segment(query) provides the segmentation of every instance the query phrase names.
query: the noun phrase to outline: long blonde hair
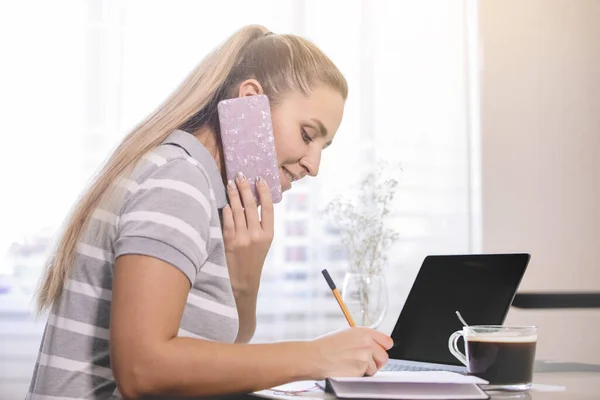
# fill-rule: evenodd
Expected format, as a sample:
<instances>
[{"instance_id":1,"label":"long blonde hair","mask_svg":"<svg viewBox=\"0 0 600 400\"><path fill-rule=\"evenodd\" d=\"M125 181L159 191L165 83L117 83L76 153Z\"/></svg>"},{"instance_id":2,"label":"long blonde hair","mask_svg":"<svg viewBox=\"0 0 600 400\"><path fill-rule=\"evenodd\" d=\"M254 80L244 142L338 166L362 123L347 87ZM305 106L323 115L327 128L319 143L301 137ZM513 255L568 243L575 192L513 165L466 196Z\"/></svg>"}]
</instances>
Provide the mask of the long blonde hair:
<instances>
[{"instance_id":1,"label":"long blonde hair","mask_svg":"<svg viewBox=\"0 0 600 400\"><path fill-rule=\"evenodd\" d=\"M250 25L239 30L204 58L200 63L162 105L129 133L122 141L76 204L66 221L64 230L47 264L38 292L38 308L40 312L51 307L60 297L66 280L70 275L74 265L77 244L85 230L91 215L104 199L111 196L113 184L138 162L142 156L163 142L173 130L182 129L191 132L202 126L208 126L218 133L217 103L222 99L235 97L237 89L243 80L253 78L260 82L272 105L276 104L286 92L296 89L307 95L317 85L325 85L337 91L346 99L348 91L346 80L333 62L310 41L294 35L278 35L270 33L264 26Z\"/></svg>"}]
</instances>

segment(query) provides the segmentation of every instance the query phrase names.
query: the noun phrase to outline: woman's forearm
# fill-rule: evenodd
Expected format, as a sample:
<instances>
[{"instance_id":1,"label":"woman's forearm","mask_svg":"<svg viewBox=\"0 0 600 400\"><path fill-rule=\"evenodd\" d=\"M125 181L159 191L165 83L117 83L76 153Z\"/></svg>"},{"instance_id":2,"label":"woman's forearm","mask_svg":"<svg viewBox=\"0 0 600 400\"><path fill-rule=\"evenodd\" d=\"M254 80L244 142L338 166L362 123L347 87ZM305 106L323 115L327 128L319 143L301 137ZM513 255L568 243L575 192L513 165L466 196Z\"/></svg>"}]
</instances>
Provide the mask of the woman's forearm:
<instances>
[{"instance_id":1,"label":"woman's forearm","mask_svg":"<svg viewBox=\"0 0 600 400\"><path fill-rule=\"evenodd\" d=\"M272 344L230 344L178 337L160 345L154 346L154 350L145 349L141 346L121 365L113 369L122 395L126 398L137 398L146 395L157 395L202 396L250 392L276 386L290 381L310 379L317 375L319 366L315 359L310 342L288 342Z\"/></svg>"},{"instance_id":2,"label":"woman's forearm","mask_svg":"<svg viewBox=\"0 0 600 400\"><path fill-rule=\"evenodd\" d=\"M252 295L236 294L235 299L238 313L239 323L238 333L236 339L236 343L248 343L252 338L255 332L256 326L256 314L257 296L256 294Z\"/></svg>"}]
</instances>

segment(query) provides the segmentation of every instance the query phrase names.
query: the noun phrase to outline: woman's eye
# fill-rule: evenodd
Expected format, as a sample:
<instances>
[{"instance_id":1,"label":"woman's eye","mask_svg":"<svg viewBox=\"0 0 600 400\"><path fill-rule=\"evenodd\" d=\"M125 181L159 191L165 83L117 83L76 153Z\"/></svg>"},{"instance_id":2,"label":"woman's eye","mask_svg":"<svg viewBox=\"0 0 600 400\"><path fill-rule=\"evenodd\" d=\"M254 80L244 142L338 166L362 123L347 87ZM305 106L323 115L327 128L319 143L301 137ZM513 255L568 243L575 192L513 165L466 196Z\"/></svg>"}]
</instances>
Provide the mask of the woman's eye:
<instances>
[{"instance_id":1,"label":"woman's eye","mask_svg":"<svg viewBox=\"0 0 600 400\"><path fill-rule=\"evenodd\" d=\"M311 141L314 140L310 137L304 128L301 128L301 132L303 140L307 143L313 142Z\"/></svg>"}]
</instances>

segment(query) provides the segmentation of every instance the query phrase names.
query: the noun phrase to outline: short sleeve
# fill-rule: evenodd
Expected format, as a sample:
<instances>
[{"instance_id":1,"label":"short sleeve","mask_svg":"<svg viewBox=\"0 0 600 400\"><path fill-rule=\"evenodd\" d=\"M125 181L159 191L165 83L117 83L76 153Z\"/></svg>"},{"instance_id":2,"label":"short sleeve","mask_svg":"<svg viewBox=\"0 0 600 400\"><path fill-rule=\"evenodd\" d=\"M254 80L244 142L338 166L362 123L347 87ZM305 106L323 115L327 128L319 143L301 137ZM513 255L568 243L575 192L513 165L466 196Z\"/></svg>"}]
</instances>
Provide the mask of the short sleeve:
<instances>
[{"instance_id":1,"label":"short sleeve","mask_svg":"<svg viewBox=\"0 0 600 400\"><path fill-rule=\"evenodd\" d=\"M206 176L194 165L183 159L175 159L166 163L155 170L141 182L127 182L129 193L125 200L119 219L117 235L114 245L115 259L120 256L130 254L144 255L154 257L170 264L182 271L193 285L197 273L208 257L208 243L210 243L210 225L212 209L210 198L210 185Z\"/></svg>"}]
</instances>

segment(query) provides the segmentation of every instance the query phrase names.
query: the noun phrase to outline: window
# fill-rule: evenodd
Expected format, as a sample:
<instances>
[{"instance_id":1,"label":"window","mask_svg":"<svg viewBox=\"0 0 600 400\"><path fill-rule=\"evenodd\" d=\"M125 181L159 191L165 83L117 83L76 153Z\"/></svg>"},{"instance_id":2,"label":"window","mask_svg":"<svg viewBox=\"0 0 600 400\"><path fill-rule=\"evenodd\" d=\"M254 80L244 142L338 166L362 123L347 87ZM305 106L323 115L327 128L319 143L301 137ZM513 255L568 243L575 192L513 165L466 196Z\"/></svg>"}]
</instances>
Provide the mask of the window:
<instances>
[{"instance_id":1,"label":"window","mask_svg":"<svg viewBox=\"0 0 600 400\"><path fill-rule=\"evenodd\" d=\"M289 195L285 202L286 206L286 211L294 211L303 212L308 210L309 196L307 193L289 193Z\"/></svg>"},{"instance_id":2,"label":"window","mask_svg":"<svg viewBox=\"0 0 600 400\"><path fill-rule=\"evenodd\" d=\"M307 315L304 313L289 313L284 316L286 321L304 321L307 319Z\"/></svg>"},{"instance_id":3,"label":"window","mask_svg":"<svg viewBox=\"0 0 600 400\"><path fill-rule=\"evenodd\" d=\"M340 232L340 229L332 224L333 223L327 223L324 228L324 232L332 235L339 236Z\"/></svg>"},{"instance_id":4,"label":"window","mask_svg":"<svg viewBox=\"0 0 600 400\"><path fill-rule=\"evenodd\" d=\"M286 221L286 235L289 236L306 236L307 232L307 221L305 220L288 220L290 221Z\"/></svg>"},{"instance_id":5,"label":"window","mask_svg":"<svg viewBox=\"0 0 600 400\"><path fill-rule=\"evenodd\" d=\"M308 273L306 272L288 272L284 274L284 280L293 281L302 281L307 279L308 277Z\"/></svg>"},{"instance_id":6,"label":"window","mask_svg":"<svg viewBox=\"0 0 600 400\"><path fill-rule=\"evenodd\" d=\"M308 258L307 254L308 254L307 248L303 246L290 246L285 248L285 258L286 262L306 262Z\"/></svg>"},{"instance_id":7,"label":"window","mask_svg":"<svg viewBox=\"0 0 600 400\"><path fill-rule=\"evenodd\" d=\"M342 261L347 260L347 253L345 249L342 245L336 245L329 246L324 249L324 259L327 261Z\"/></svg>"}]
</instances>

